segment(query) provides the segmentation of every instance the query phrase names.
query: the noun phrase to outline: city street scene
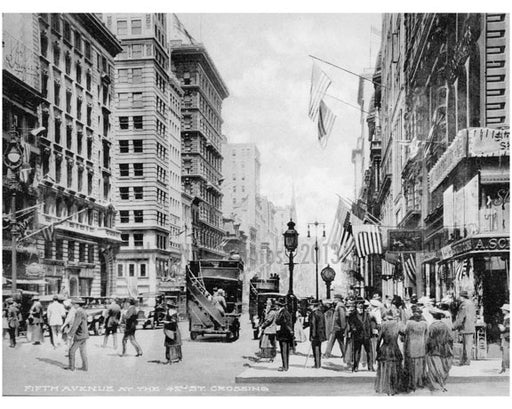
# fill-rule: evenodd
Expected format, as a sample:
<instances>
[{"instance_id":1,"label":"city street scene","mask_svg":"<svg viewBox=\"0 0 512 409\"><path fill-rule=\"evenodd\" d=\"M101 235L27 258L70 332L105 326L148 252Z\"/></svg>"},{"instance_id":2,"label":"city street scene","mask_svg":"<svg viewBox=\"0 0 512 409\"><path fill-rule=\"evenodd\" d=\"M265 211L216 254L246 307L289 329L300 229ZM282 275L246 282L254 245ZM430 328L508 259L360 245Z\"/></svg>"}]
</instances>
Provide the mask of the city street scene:
<instances>
[{"instance_id":1,"label":"city street scene","mask_svg":"<svg viewBox=\"0 0 512 409\"><path fill-rule=\"evenodd\" d=\"M4 396L328 396L383 397L510 396L510 168L510 34L508 13L414 13L236 14L152 13L3 13L2 18L2 218L2 305L2 391Z\"/></svg>"}]
</instances>

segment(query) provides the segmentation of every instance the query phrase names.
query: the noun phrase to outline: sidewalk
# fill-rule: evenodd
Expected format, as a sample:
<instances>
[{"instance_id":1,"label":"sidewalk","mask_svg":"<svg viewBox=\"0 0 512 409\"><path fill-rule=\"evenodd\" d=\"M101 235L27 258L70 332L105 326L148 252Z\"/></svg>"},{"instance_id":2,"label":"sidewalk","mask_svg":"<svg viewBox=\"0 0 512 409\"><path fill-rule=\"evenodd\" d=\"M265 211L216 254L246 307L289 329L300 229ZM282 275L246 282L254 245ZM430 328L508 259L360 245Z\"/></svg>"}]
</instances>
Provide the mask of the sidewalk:
<instances>
[{"instance_id":1,"label":"sidewalk","mask_svg":"<svg viewBox=\"0 0 512 409\"><path fill-rule=\"evenodd\" d=\"M340 357L336 356L328 359L322 358L322 368L318 369L313 368L314 362L311 354L307 360L309 341L297 345L297 354L290 356L290 369L286 372L277 371L281 364L279 350L273 363L266 359L259 362L254 361L243 365L248 368L235 378L235 383L272 383L319 382L342 381L346 383L365 383L374 381L376 373L368 370L360 365L359 371L354 373L345 365ZM500 375L501 359L486 359L488 360L472 361L470 366L453 366L447 383L458 383L492 381L500 381L509 382L509 372Z\"/></svg>"}]
</instances>

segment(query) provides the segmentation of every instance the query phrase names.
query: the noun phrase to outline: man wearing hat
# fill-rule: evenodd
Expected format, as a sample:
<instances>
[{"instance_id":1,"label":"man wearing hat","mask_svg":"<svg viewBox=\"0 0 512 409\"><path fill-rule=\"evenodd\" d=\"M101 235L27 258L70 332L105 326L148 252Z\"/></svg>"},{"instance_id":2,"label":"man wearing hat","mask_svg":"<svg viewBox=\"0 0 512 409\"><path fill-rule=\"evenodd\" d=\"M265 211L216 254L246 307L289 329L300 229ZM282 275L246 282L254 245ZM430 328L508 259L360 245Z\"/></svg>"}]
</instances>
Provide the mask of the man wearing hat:
<instances>
[{"instance_id":1,"label":"man wearing hat","mask_svg":"<svg viewBox=\"0 0 512 409\"><path fill-rule=\"evenodd\" d=\"M292 318L286 307L286 302L281 299L276 302L279 309L276 318L276 338L279 343L282 361L282 367L279 368L279 371L288 371L289 365L290 348L293 342L293 327Z\"/></svg>"},{"instance_id":2,"label":"man wearing hat","mask_svg":"<svg viewBox=\"0 0 512 409\"><path fill-rule=\"evenodd\" d=\"M341 294L335 294L334 299L336 303L333 316L333 328L329 338L325 353L325 357L328 358L331 356L332 349L336 341L337 341L340 348L342 359L345 354L344 338L344 334L346 329L347 324L346 317L347 315L344 303Z\"/></svg>"},{"instance_id":3,"label":"man wearing hat","mask_svg":"<svg viewBox=\"0 0 512 409\"><path fill-rule=\"evenodd\" d=\"M317 300L313 304L313 308L309 318L310 330L310 340L312 348L314 360L314 368L321 368L321 343L327 339L326 334L325 318L324 314L322 310L322 302Z\"/></svg>"},{"instance_id":4,"label":"man wearing hat","mask_svg":"<svg viewBox=\"0 0 512 409\"><path fill-rule=\"evenodd\" d=\"M10 347L13 348L16 346L16 335L19 325L20 317L20 313L16 303L14 302L13 298L9 298L6 300L7 306L7 316L8 330L10 338Z\"/></svg>"},{"instance_id":5,"label":"man wearing hat","mask_svg":"<svg viewBox=\"0 0 512 409\"><path fill-rule=\"evenodd\" d=\"M138 343L135 338L135 334L137 325L137 319L138 311L136 307L136 300L130 297L129 302L129 306L127 311L124 317L125 322L125 326L124 335L122 341L122 352L121 356L125 356L126 354L127 341L129 340L134 347L136 351L136 357L142 356L142 349Z\"/></svg>"},{"instance_id":6,"label":"man wearing hat","mask_svg":"<svg viewBox=\"0 0 512 409\"><path fill-rule=\"evenodd\" d=\"M82 371L88 371L88 363L86 347L86 342L89 337L89 331L88 329L87 314L82 307L78 307L76 311L72 327L69 333L69 337L74 339L69 351L69 365L68 370L75 371L75 360L76 350L79 349L82 361Z\"/></svg>"},{"instance_id":7,"label":"man wearing hat","mask_svg":"<svg viewBox=\"0 0 512 409\"><path fill-rule=\"evenodd\" d=\"M105 348L107 345L109 335L112 334L113 342L114 349L117 349L117 330L121 317L121 308L114 298L111 303L107 309L106 313L105 326L105 333L102 347Z\"/></svg>"},{"instance_id":8,"label":"man wearing hat","mask_svg":"<svg viewBox=\"0 0 512 409\"><path fill-rule=\"evenodd\" d=\"M364 309L364 299L361 298L356 300L356 310L351 313L348 318L348 322L353 340L353 356L352 371L357 372L358 370L362 347L364 347L366 353L369 371L374 371L373 365L373 361L370 338L371 336L371 324L369 314Z\"/></svg>"},{"instance_id":9,"label":"man wearing hat","mask_svg":"<svg viewBox=\"0 0 512 409\"><path fill-rule=\"evenodd\" d=\"M53 298L53 302L48 306L47 313L48 324L52 333L53 342L55 347L61 344L61 329L66 313L65 309L63 305L59 300L59 296L54 294Z\"/></svg>"},{"instance_id":10,"label":"man wearing hat","mask_svg":"<svg viewBox=\"0 0 512 409\"><path fill-rule=\"evenodd\" d=\"M65 353L69 354L69 350L72 344L72 340L69 334L74 322L76 314L76 308L74 303L70 299L63 301L63 305L67 313L66 317L63 324L61 328L61 333L62 331L64 341L68 344L68 351Z\"/></svg>"},{"instance_id":11,"label":"man wearing hat","mask_svg":"<svg viewBox=\"0 0 512 409\"><path fill-rule=\"evenodd\" d=\"M502 367L500 373L505 373L510 367L510 351L509 347L510 337L510 308L509 304L505 304L500 308L504 316L503 324L499 324L499 328L501 333L502 349Z\"/></svg>"},{"instance_id":12,"label":"man wearing hat","mask_svg":"<svg viewBox=\"0 0 512 409\"><path fill-rule=\"evenodd\" d=\"M473 343L473 338L475 331L476 312L474 303L469 298L469 294L465 289L460 292L461 303L453 326L455 330L458 330L463 337L463 349L459 366L470 365Z\"/></svg>"}]
</instances>

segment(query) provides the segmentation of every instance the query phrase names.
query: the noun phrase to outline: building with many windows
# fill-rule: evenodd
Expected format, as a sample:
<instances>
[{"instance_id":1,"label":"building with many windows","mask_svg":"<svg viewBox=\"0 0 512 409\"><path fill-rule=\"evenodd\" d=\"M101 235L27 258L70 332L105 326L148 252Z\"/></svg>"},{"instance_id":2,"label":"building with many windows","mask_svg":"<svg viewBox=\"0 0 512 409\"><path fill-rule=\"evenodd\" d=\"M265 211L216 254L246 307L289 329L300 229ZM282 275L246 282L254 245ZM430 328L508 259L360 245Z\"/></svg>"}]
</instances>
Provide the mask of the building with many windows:
<instances>
[{"instance_id":1,"label":"building with many windows","mask_svg":"<svg viewBox=\"0 0 512 409\"><path fill-rule=\"evenodd\" d=\"M32 196L40 206L32 219L32 231L47 226L53 226L44 234L37 234L27 241L37 248L37 256L26 261L40 266L31 270L32 276L39 276L37 291L50 294L60 293L73 296L106 296L114 293L113 257L120 240L119 232L115 228L115 210L112 204L112 156L113 133L112 115L114 103L113 59L121 50L121 45L95 14L55 14L7 15L3 18L16 26L11 34L15 40L14 31L29 31L38 61L29 60L30 81L22 80L26 85L18 88L27 104L34 104L23 120L14 113L3 126L14 126L28 143L25 160L28 173L20 172L20 184L32 195L19 198L26 202ZM37 97L39 104L35 117L35 97L28 98L28 86L35 87L40 93ZM16 203L17 210L33 203L20 202ZM31 134L31 128L40 127L35 133ZM28 270L21 273L22 278L29 274Z\"/></svg>"},{"instance_id":2,"label":"building with many windows","mask_svg":"<svg viewBox=\"0 0 512 409\"><path fill-rule=\"evenodd\" d=\"M217 258L226 256L221 246L224 234L222 218L222 194L220 186L223 180L222 167L222 144L224 138L221 131L222 123L221 109L223 100L229 96L228 90L206 49L200 44L185 44L180 41L171 41L171 52L172 69L179 81L184 93L181 106L181 131L182 187L184 192L190 196L198 199L199 220L192 234L196 244L198 258Z\"/></svg>"},{"instance_id":3,"label":"building with many windows","mask_svg":"<svg viewBox=\"0 0 512 409\"><path fill-rule=\"evenodd\" d=\"M117 212L117 224L121 232L122 243L116 262L117 294L134 296L146 293L153 293L170 280L174 274L176 265L182 261L178 238L182 217L180 167L180 110L181 88L170 72L170 63L167 45L166 18L164 13L136 14L115 13L102 15L105 24L121 41L123 51L115 58L116 93L115 97L116 107L115 126L116 132L114 173L116 184L114 195Z\"/></svg>"}]
</instances>

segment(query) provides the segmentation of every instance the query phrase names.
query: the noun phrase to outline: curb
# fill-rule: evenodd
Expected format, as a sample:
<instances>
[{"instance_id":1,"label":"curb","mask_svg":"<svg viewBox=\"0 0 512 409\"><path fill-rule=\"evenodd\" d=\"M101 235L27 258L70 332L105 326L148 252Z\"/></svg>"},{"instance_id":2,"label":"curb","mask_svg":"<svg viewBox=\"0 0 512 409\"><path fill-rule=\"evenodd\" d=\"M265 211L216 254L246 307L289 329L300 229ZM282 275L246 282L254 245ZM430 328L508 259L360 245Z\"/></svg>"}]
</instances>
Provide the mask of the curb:
<instances>
[{"instance_id":1,"label":"curb","mask_svg":"<svg viewBox=\"0 0 512 409\"><path fill-rule=\"evenodd\" d=\"M258 384L281 383L317 383L342 382L351 384L364 383L373 383L375 380L375 376L360 376L356 377L344 376L315 377L309 376L297 376L293 377L275 376L268 376L264 377L250 376L246 377L238 376L235 379L235 383L251 383ZM454 383L465 383L488 382L510 382L510 376L483 375L481 376L450 376L447 381L447 384Z\"/></svg>"}]
</instances>

